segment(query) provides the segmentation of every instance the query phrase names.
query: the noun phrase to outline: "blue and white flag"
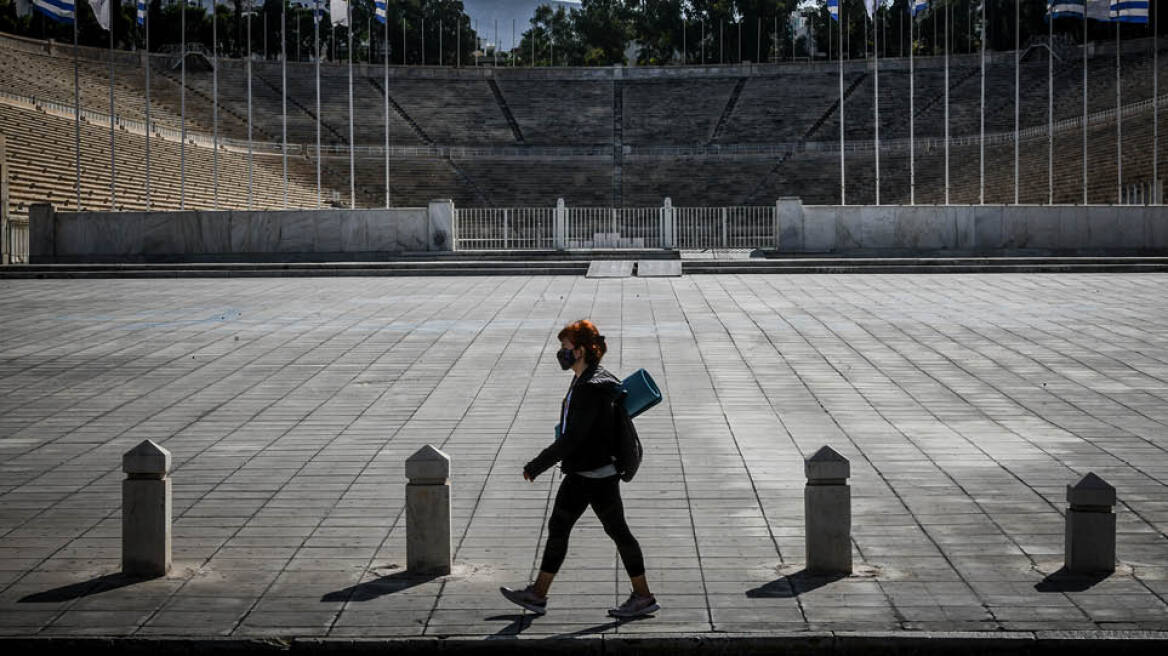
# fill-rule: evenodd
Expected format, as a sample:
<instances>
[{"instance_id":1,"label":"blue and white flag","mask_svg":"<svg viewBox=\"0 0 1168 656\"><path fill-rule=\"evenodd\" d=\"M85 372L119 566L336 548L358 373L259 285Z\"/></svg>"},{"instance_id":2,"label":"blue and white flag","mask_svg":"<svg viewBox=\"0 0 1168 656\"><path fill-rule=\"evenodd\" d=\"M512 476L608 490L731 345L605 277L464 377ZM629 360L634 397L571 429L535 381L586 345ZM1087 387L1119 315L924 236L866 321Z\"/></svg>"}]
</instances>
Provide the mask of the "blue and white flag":
<instances>
[{"instance_id":1,"label":"blue and white flag","mask_svg":"<svg viewBox=\"0 0 1168 656\"><path fill-rule=\"evenodd\" d=\"M343 26L348 25L348 4L347 0L330 0L330 17L331 21L334 26Z\"/></svg>"},{"instance_id":2,"label":"blue and white flag","mask_svg":"<svg viewBox=\"0 0 1168 656\"><path fill-rule=\"evenodd\" d=\"M34 8L49 18L58 22L69 24L73 23L74 9L74 0L33 0Z\"/></svg>"},{"instance_id":3,"label":"blue and white flag","mask_svg":"<svg viewBox=\"0 0 1168 656\"><path fill-rule=\"evenodd\" d=\"M377 21L382 24L386 24L387 18L387 0L375 0L375 16Z\"/></svg>"},{"instance_id":4,"label":"blue and white flag","mask_svg":"<svg viewBox=\"0 0 1168 656\"><path fill-rule=\"evenodd\" d=\"M864 0L865 7L870 18L874 18L875 13L879 7L882 3L882 0Z\"/></svg>"},{"instance_id":5,"label":"blue and white flag","mask_svg":"<svg viewBox=\"0 0 1168 656\"><path fill-rule=\"evenodd\" d=\"M141 26L145 24L148 9L146 0L137 0L137 24Z\"/></svg>"},{"instance_id":6,"label":"blue and white flag","mask_svg":"<svg viewBox=\"0 0 1168 656\"><path fill-rule=\"evenodd\" d=\"M912 16L916 17L918 15L928 9L928 0L911 0L911 8Z\"/></svg>"},{"instance_id":7,"label":"blue and white flag","mask_svg":"<svg viewBox=\"0 0 1168 656\"><path fill-rule=\"evenodd\" d=\"M1052 17L1057 18L1069 17L1082 19L1085 14L1085 0L1054 0L1048 4L1049 13Z\"/></svg>"},{"instance_id":8,"label":"blue and white flag","mask_svg":"<svg viewBox=\"0 0 1168 656\"><path fill-rule=\"evenodd\" d=\"M119 1L117 0L89 0L89 3L94 12L95 18L100 26L106 31L110 31L111 6Z\"/></svg>"},{"instance_id":9,"label":"blue and white flag","mask_svg":"<svg viewBox=\"0 0 1168 656\"><path fill-rule=\"evenodd\" d=\"M1149 4L1148 0L1110 0L1110 6L1109 17L1111 22L1148 23Z\"/></svg>"},{"instance_id":10,"label":"blue and white flag","mask_svg":"<svg viewBox=\"0 0 1168 656\"><path fill-rule=\"evenodd\" d=\"M827 5L829 13L832 19L838 22L839 20L839 0L827 0Z\"/></svg>"}]
</instances>

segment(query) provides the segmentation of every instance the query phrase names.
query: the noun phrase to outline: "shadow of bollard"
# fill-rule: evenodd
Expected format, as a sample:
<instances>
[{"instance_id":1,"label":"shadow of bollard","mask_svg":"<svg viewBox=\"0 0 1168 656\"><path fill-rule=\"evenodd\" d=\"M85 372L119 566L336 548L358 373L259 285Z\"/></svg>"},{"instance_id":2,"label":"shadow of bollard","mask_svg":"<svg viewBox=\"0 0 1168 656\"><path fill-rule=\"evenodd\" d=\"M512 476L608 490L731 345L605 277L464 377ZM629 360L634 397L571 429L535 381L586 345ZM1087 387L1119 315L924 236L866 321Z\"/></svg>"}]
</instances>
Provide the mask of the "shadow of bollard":
<instances>
[{"instance_id":1,"label":"shadow of bollard","mask_svg":"<svg viewBox=\"0 0 1168 656\"><path fill-rule=\"evenodd\" d=\"M831 573L814 573L804 569L789 575L783 576L773 581L747 591L745 595L749 598L792 598L848 577L847 575L839 572Z\"/></svg>"},{"instance_id":2,"label":"shadow of bollard","mask_svg":"<svg viewBox=\"0 0 1168 656\"><path fill-rule=\"evenodd\" d=\"M1109 577L1113 573L1108 571L1079 574L1072 572L1065 567L1063 567L1047 576L1034 586L1035 590L1042 592L1081 592L1087 590Z\"/></svg>"},{"instance_id":3,"label":"shadow of bollard","mask_svg":"<svg viewBox=\"0 0 1168 656\"><path fill-rule=\"evenodd\" d=\"M332 592L327 593L321 597L320 602L361 602L373 600L383 596L396 593L436 579L439 575L414 575L406 571L401 571L381 577L377 579L360 583Z\"/></svg>"}]
</instances>

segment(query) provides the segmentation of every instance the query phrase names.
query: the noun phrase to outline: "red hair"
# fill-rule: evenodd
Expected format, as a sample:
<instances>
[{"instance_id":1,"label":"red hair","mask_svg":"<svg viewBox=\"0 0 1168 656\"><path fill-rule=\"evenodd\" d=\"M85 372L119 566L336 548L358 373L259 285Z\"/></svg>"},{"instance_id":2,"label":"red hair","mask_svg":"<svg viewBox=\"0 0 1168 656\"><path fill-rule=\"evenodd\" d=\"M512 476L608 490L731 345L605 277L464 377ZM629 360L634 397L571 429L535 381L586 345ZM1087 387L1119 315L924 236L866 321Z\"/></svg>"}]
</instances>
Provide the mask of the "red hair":
<instances>
[{"instance_id":1,"label":"red hair","mask_svg":"<svg viewBox=\"0 0 1168 656\"><path fill-rule=\"evenodd\" d=\"M584 319L568 324L558 333L557 339L570 341L573 346L583 348L586 362L591 365L599 364L607 349L604 336L600 334L595 324L588 320Z\"/></svg>"}]
</instances>

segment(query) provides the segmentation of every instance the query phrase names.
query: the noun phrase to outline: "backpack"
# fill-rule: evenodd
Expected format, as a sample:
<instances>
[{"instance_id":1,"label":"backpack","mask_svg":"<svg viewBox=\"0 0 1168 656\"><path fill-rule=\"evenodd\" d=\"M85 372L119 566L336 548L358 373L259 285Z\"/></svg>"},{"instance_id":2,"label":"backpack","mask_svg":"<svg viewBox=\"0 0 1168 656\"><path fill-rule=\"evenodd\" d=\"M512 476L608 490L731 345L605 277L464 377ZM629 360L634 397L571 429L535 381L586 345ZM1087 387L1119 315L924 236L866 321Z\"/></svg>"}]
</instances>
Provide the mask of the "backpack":
<instances>
[{"instance_id":1,"label":"backpack","mask_svg":"<svg viewBox=\"0 0 1168 656\"><path fill-rule=\"evenodd\" d=\"M643 458L643 448L635 427L625 407L624 400L626 393L623 391L615 397L612 405L614 420L614 452L615 460L614 465L623 481L630 482L636 474Z\"/></svg>"}]
</instances>

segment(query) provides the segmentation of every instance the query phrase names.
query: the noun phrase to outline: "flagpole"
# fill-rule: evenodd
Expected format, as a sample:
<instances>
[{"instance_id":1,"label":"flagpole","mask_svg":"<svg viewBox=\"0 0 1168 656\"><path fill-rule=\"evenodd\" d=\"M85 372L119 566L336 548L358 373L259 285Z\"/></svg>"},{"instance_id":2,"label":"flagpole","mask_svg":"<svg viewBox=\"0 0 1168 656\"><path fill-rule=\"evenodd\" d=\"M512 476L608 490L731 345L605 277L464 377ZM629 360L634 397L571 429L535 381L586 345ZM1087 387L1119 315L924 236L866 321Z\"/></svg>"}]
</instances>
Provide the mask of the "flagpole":
<instances>
[{"instance_id":1,"label":"flagpole","mask_svg":"<svg viewBox=\"0 0 1168 656\"><path fill-rule=\"evenodd\" d=\"M246 71L247 85L247 121L248 143L248 180L247 209L251 210L253 206L253 183L254 179L253 162L253 114L252 81L251 32L251 25L254 15L249 13L247 17ZM250 2L251 7L254 12L254 2Z\"/></svg>"},{"instance_id":2,"label":"flagpole","mask_svg":"<svg viewBox=\"0 0 1168 656\"><path fill-rule=\"evenodd\" d=\"M1053 22L1054 18L1051 9L1053 0L1048 0L1048 204L1053 205L1053 117Z\"/></svg>"},{"instance_id":3,"label":"flagpole","mask_svg":"<svg viewBox=\"0 0 1168 656\"><path fill-rule=\"evenodd\" d=\"M1014 135L1014 204L1019 205L1019 158L1020 96L1020 8L1021 0L1015 0L1015 72Z\"/></svg>"},{"instance_id":4,"label":"flagpole","mask_svg":"<svg viewBox=\"0 0 1168 656\"><path fill-rule=\"evenodd\" d=\"M987 35L987 26L985 13L987 0L981 0L981 16L980 55L981 74L980 97L980 128L979 151L979 204L984 205L985 201L985 93L986 83L985 50Z\"/></svg>"},{"instance_id":5,"label":"flagpole","mask_svg":"<svg viewBox=\"0 0 1168 656\"><path fill-rule=\"evenodd\" d=\"M915 25L915 16L910 15L909 26L910 37L909 41L910 85L910 114L909 118L910 136L910 205L915 205L915 86L913 26ZM910 0L909 11L912 12L912 5Z\"/></svg>"},{"instance_id":6,"label":"flagpole","mask_svg":"<svg viewBox=\"0 0 1168 656\"><path fill-rule=\"evenodd\" d=\"M873 11L874 63L874 92L875 152L875 205L880 205L880 153L879 118L879 28L877 23L880 0L876 0Z\"/></svg>"},{"instance_id":7,"label":"flagpole","mask_svg":"<svg viewBox=\"0 0 1168 656\"><path fill-rule=\"evenodd\" d=\"M1120 23L1118 20L1115 24L1116 52L1116 115L1117 149L1116 153L1117 173L1117 204L1122 202L1123 186L1122 159L1122 130L1121 97L1121 58Z\"/></svg>"},{"instance_id":8,"label":"flagpole","mask_svg":"<svg viewBox=\"0 0 1168 656\"><path fill-rule=\"evenodd\" d=\"M353 51L351 5L353 0L347 0L346 5L346 27L348 39L348 81L349 103L349 143L350 165L350 184L351 200L350 207L356 210L355 179L355 156L353 103L353 63L352 59Z\"/></svg>"},{"instance_id":9,"label":"flagpole","mask_svg":"<svg viewBox=\"0 0 1168 656\"><path fill-rule=\"evenodd\" d=\"M185 151L186 135L185 112L185 67L186 54L185 45L185 26L186 0L180 0L181 7L180 12L180 74L181 78L180 95L181 116L180 121L181 134L180 149L180 210L185 210Z\"/></svg>"},{"instance_id":10,"label":"flagpole","mask_svg":"<svg viewBox=\"0 0 1168 656\"><path fill-rule=\"evenodd\" d=\"M389 65L389 35L388 12L388 0L386 0L384 30L384 43L385 47L384 58L384 89L385 137L385 186L386 208L391 208L390 181L390 130L389 97L388 91L389 81L388 69Z\"/></svg>"},{"instance_id":11,"label":"flagpole","mask_svg":"<svg viewBox=\"0 0 1168 656\"><path fill-rule=\"evenodd\" d=\"M115 128L114 81L115 74L114 61L114 12L113 7L107 7L109 27L110 55L109 93L110 111L110 147L111 181L110 185L111 199L111 211L116 211L116 161ZM120 0L113 0L113 4L117 7Z\"/></svg>"},{"instance_id":12,"label":"flagpole","mask_svg":"<svg viewBox=\"0 0 1168 656\"><path fill-rule=\"evenodd\" d=\"M846 205L846 180L845 149L845 125L843 71L843 38L844 8L841 0L837 7L840 41L839 83L840 143L840 179L841 205Z\"/></svg>"},{"instance_id":13,"label":"flagpole","mask_svg":"<svg viewBox=\"0 0 1168 656\"><path fill-rule=\"evenodd\" d=\"M1152 99L1153 111L1153 144L1152 163L1153 175L1152 184L1153 204L1160 204L1161 200L1159 192L1158 165L1159 150L1158 145L1158 17L1158 7L1152 7L1153 15L1152 19L1153 25L1153 95Z\"/></svg>"},{"instance_id":14,"label":"flagpole","mask_svg":"<svg viewBox=\"0 0 1168 656\"><path fill-rule=\"evenodd\" d=\"M78 13L77 4L79 0L73 0L73 46L75 117L75 198L77 210L81 211L81 193L80 189L81 171L81 155L79 81L78 40Z\"/></svg>"},{"instance_id":15,"label":"flagpole","mask_svg":"<svg viewBox=\"0 0 1168 656\"><path fill-rule=\"evenodd\" d=\"M1087 67L1088 27L1086 9L1086 4L1084 0L1083 13L1083 43L1082 66L1082 121L1081 125L1082 131L1082 197L1084 206L1088 205L1088 176L1087 153Z\"/></svg>"},{"instance_id":16,"label":"flagpole","mask_svg":"<svg viewBox=\"0 0 1168 656\"><path fill-rule=\"evenodd\" d=\"M320 0L315 0L314 9L314 47L315 69L315 97L316 131L316 176L317 198L317 209L323 207L322 198L322 177L321 164L322 160L321 145L321 110L320 77L320 63L321 59L319 35Z\"/></svg>"},{"instance_id":17,"label":"flagpole","mask_svg":"<svg viewBox=\"0 0 1168 656\"><path fill-rule=\"evenodd\" d=\"M944 195L945 205L950 205L950 138L949 103L950 88L949 79L950 39L949 40L951 7L947 6L945 12L944 42L945 46L944 64L945 68L944 80L945 84L944 103L944 139L945 143L944 152Z\"/></svg>"},{"instance_id":18,"label":"flagpole","mask_svg":"<svg viewBox=\"0 0 1168 656\"><path fill-rule=\"evenodd\" d=\"M289 200L288 156L287 123L287 76L286 65L287 61L286 44L286 2L281 2L281 52L282 74L282 140L283 190L283 208L288 210Z\"/></svg>"},{"instance_id":19,"label":"flagpole","mask_svg":"<svg viewBox=\"0 0 1168 656\"><path fill-rule=\"evenodd\" d=\"M217 23L216 0L212 0L212 55L213 77L213 101L212 105L213 121L213 209L219 210L218 184L219 176L218 135L218 102L217 98L218 84L217 33Z\"/></svg>"},{"instance_id":20,"label":"flagpole","mask_svg":"<svg viewBox=\"0 0 1168 656\"><path fill-rule=\"evenodd\" d=\"M150 78L151 60L149 46L149 3L143 0L144 4L145 48L145 59L146 63L145 78L145 126L146 130L145 147L145 184L146 206L148 212L151 208L151 172L150 139L151 133L150 108Z\"/></svg>"}]
</instances>

